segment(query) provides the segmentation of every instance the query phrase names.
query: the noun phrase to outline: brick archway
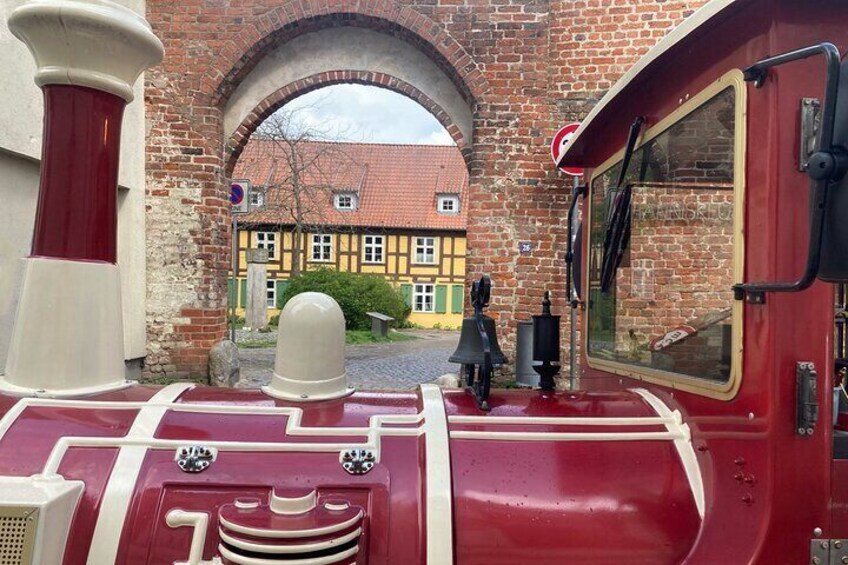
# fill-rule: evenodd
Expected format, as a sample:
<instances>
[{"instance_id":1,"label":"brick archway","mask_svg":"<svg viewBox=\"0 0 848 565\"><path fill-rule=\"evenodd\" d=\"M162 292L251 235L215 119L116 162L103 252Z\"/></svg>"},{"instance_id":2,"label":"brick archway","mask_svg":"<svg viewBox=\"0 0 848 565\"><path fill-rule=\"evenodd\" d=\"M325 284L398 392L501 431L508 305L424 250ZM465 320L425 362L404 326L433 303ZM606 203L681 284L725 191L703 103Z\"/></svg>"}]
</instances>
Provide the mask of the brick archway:
<instances>
[{"instance_id":1,"label":"brick archway","mask_svg":"<svg viewBox=\"0 0 848 565\"><path fill-rule=\"evenodd\" d=\"M277 6L258 17L254 26L244 26L228 41L217 55L218 62L200 78L200 90L213 106L222 106L244 76L274 47L297 36L327 27L358 26L374 29L398 36L418 48L440 66L466 96L469 102L482 100L488 90L486 78L471 55L443 27L420 11L394 1L367 2L360 0L302 0L288 4Z\"/></svg>"},{"instance_id":2,"label":"brick archway","mask_svg":"<svg viewBox=\"0 0 848 565\"><path fill-rule=\"evenodd\" d=\"M246 138L264 117L287 101L314 88L344 82L371 84L403 93L427 108L450 132L468 161L474 149L443 107L407 81L390 74L365 71L318 72L287 85L268 96L253 110L230 140L225 136L223 124L226 106L237 89L271 53L291 42L325 30L357 28L389 36L420 52L444 74L473 117L490 87L471 55L437 23L420 12L390 0L363 2L356 0L293 0L271 7L244 25L243 15L228 22L241 21L233 34L216 29L216 41L208 41L209 49L190 66L183 26L176 24L164 0L148 3L148 17L170 53L175 49L182 57L166 58L164 65L148 73L147 114L152 123L147 149L148 271L148 352L144 370L151 376L200 376L206 373L208 353L213 344L227 336L226 283L230 252L230 230L227 176Z\"/></svg>"},{"instance_id":3,"label":"brick archway","mask_svg":"<svg viewBox=\"0 0 848 565\"><path fill-rule=\"evenodd\" d=\"M225 176L229 178L250 136L260 124L278 109L295 99L309 92L337 84L358 84L379 87L404 95L418 103L433 115L449 134L464 157L468 162L471 152L471 147L449 115L442 107L414 86L398 78L388 74L365 71L349 71L340 70L319 73L283 86L261 101L242 123L228 141L225 150Z\"/></svg>"}]
</instances>

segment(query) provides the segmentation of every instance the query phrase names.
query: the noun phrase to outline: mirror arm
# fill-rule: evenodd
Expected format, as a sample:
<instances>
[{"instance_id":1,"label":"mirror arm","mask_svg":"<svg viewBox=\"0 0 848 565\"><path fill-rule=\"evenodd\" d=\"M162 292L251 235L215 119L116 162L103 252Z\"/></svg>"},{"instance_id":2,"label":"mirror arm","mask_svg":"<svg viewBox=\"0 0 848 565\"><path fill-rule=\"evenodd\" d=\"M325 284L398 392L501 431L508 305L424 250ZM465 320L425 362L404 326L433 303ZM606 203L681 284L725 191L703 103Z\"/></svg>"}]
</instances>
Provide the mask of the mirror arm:
<instances>
[{"instance_id":1,"label":"mirror arm","mask_svg":"<svg viewBox=\"0 0 848 565\"><path fill-rule=\"evenodd\" d=\"M818 275L827 196L830 183L842 178L848 168L848 154L844 148L833 145L835 119L840 72L840 53L832 43L822 43L761 60L744 70L745 81L753 81L757 88L761 88L770 68L787 63L804 59L817 55L825 56L826 63L826 81L821 126L816 148L805 167L810 180L811 202L811 220L806 267L800 278L793 282L762 282L737 284L732 287L736 301L746 299L749 303L758 304L765 303L765 292L797 292L808 288Z\"/></svg>"},{"instance_id":2,"label":"mirror arm","mask_svg":"<svg viewBox=\"0 0 848 565\"><path fill-rule=\"evenodd\" d=\"M588 195L588 186L584 184L582 185L577 185L573 188L571 203L569 209L567 223L568 221L567 232L567 248L565 260L566 264L566 295L572 309L576 309L580 302L580 296L574 297L572 294L572 266L574 258L573 247L573 233L574 217L579 199Z\"/></svg>"}]
</instances>

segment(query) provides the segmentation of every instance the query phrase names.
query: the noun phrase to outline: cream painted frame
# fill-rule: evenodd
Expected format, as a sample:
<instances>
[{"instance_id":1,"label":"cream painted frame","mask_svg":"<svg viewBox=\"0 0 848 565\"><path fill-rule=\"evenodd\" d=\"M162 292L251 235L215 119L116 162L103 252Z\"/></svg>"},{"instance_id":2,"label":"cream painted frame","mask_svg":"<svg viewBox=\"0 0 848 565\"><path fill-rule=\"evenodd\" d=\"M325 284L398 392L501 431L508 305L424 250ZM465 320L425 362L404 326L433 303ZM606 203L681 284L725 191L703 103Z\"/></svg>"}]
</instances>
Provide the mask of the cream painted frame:
<instances>
[{"instance_id":1,"label":"cream painted frame","mask_svg":"<svg viewBox=\"0 0 848 565\"><path fill-rule=\"evenodd\" d=\"M636 146L637 150L664 132L718 94L729 87L734 87L735 103L734 164L733 273L734 283L743 283L745 243L744 233L747 136L747 88L741 70L735 69L723 75L713 83L684 102L674 111L644 132ZM743 340L744 308L743 301L734 300L732 305L731 370L727 382L717 383L691 376L591 357L587 349L586 357L587 363L591 368L716 399L731 400L737 393L742 381L744 346ZM624 153L623 147L595 169L588 185L590 191L587 200L587 229L590 229L592 220L591 189L594 180L622 160ZM587 302L587 311L583 318L583 330L588 342L589 307ZM586 269L583 288L589 289L588 273ZM592 245L587 237L586 245Z\"/></svg>"},{"instance_id":2,"label":"cream painted frame","mask_svg":"<svg viewBox=\"0 0 848 565\"><path fill-rule=\"evenodd\" d=\"M413 239L410 246L411 254L410 260L412 266L431 267L438 267L441 260L441 255L440 251L442 242L440 237L436 236L409 236ZM422 239L433 239L433 261L429 262L421 262L417 261L417 254L418 240Z\"/></svg>"}]
</instances>

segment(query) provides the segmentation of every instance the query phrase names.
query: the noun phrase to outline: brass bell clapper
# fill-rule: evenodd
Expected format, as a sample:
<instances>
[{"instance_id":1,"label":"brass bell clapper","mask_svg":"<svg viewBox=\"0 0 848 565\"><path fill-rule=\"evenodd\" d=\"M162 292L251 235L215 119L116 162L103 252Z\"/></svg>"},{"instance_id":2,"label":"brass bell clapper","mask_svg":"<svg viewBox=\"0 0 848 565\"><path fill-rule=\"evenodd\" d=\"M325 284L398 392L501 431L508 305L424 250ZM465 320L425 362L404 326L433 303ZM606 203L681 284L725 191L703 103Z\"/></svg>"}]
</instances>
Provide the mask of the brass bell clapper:
<instances>
[{"instance_id":1,"label":"brass bell clapper","mask_svg":"<svg viewBox=\"0 0 848 565\"><path fill-rule=\"evenodd\" d=\"M471 303L474 309L474 316L464 318L461 330L460 340L457 349L449 359L450 362L462 365L462 371L467 385L474 394L478 407L483 410L489 411L488 399L495 365L502 365L508 362L498 343L494 319L483 314L483 309L488 306L491 292L491 281L488 276L483 276L472 284L471 293Z\"/></svg>"},{"instance_id":2,"label":"brass bell clapper","mask_svg":"<svg viewBox=\"0 0 848 565\"><path fill-rule=\"evenodd\" d=\"M542 315L533 315L533 360L542 363L541 365L533 365L533 369L540 375L540 390L545 391L553 391L555 387L554 377L560 370L560 316L551 315L551 304L549 291L545 291L542 306Z\"/></svg>"}]
</instances>

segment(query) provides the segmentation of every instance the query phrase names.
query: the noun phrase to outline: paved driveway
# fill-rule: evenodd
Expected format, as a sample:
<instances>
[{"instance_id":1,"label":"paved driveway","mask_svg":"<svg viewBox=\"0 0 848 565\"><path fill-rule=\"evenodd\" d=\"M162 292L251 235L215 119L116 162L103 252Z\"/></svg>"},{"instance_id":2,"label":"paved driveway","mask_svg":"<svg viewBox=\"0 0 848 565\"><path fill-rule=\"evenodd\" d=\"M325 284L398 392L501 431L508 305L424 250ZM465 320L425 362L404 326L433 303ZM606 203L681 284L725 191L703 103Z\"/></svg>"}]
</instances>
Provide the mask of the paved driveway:
<instances>
[{"instance_id":1,"label":"paved driveway","mask_svg":"<svg viewBox=\"0 0 848 565\"><path fill-rule=\"evenodd\" d=\"M346 365L349 384L361 390L409 390L421 383L430 382L442 374L459 371L459 366L448 362L448 357L455 351L459 338L459 332L417 330L409 332L419 339L400 342L346 346ZM241 347L239 351L241 371L241 380L237 386L241 388L255 388L270 382L273 369L275 354L275 348L250 349Z\"/></svg>"}]
</instances>

